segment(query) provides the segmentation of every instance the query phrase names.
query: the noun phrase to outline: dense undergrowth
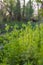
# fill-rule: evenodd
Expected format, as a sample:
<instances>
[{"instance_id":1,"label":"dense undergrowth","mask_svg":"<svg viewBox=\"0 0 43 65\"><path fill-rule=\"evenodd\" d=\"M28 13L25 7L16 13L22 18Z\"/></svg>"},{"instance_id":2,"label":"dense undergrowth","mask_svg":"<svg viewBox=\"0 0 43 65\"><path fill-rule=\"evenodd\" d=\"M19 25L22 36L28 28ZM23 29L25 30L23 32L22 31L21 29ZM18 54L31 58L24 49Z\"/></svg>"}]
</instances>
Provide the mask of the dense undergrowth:
<instances>
[{"instance_id":1,"label":"dense undergrowth","mask_svg":"<svg viewBox=\"0 0 43 65\"><path fill-rule=\"evenodd\" d=\"M0 34L3 34L7 32L11 32L14 28L15 26L16 28L17 29L21 29L23 24L27 25L27 22L19 21L13 21L5 22L5 21L1 23L0 26Z\"/></svg>"},{"instance_id":2,"label":"dense undergrowth","mask_svg":"<svg viewBox=\"0 0 43 65\"><path fill-rule=\"evenodd\" d=\"M0 65L43 65L43 24L38 25L37 23L33 28L32 26L29 22L27 25L23 24L22 23L22 27L23 28L19 29L18 25L15 25L13 29L10 33L8 32L9 28L9 26L8 26L5 28L7 32L3 35L1 36L0 37Z\"/></svg>"}]
</instances>

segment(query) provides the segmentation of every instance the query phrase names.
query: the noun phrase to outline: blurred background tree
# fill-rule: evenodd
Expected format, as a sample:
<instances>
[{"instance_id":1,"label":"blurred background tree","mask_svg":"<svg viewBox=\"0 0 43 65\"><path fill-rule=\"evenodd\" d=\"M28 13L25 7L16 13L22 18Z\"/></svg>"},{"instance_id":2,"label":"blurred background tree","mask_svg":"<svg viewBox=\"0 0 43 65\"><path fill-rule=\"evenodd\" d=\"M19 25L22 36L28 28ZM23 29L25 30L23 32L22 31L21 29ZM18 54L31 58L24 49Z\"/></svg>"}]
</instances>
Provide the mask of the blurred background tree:
<instances>
[{"instance_id":1,"label":"blurred background tree","mask_svg":"<svg viewBox=\"0 0 43 65\"><path fill-rule=\"evenodd\" d=\"M30 20L33 15L34 9L33 8L33 4L32 0L29 0L26 6L26 13L25 14L27 19Z\"/></svg>"}]
</instances>

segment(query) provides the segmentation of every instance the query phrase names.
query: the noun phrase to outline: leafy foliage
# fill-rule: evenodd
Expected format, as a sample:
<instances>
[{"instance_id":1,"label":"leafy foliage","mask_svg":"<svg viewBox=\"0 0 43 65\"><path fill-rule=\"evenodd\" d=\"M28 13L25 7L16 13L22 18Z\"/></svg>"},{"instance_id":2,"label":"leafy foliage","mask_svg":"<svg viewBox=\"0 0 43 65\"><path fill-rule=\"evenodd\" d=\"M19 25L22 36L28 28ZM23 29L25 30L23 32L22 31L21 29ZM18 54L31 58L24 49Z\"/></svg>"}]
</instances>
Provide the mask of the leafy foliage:
<instances>
[{"instance_id":1,"label":"leafy foliage","mask_svg":"<svg viewBox=\"0 0 43 65\"><path fill-rule=\"evenodd\" d=\"M8 31L6 34L2 36L0 36L0 65L43 65L43 24L40 24L40 27L37 23L35 27L36 28L32 28L31 24L29 23L28 22L27 26L24 24L22 24L22 28L18 30L17 28L18 28L17 24L14 28L13 31L8 34ZM7 29L7 28L6 27L6 29ZM25 28L25 29L24 30L24 28ZM2 48L1 49L1 47L2 47Z\"/></svg>"}]
</instances>

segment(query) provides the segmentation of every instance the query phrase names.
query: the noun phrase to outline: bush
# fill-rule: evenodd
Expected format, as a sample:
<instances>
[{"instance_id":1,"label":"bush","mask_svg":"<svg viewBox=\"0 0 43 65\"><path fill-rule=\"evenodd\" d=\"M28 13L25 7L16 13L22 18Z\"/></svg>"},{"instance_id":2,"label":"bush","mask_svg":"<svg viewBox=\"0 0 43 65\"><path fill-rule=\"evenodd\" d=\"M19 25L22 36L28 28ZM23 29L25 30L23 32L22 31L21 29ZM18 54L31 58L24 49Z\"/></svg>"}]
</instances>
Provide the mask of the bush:
<instances>
[{"instance_id":1,"label":"bush","mask_svg":"<svg viewBox=\"0 0 43 65\"><path fill-rule=\"evenodd\" d=\"M2 62L0 62L0 63L5 63L6 65L43 65L43 24L40 24L40 26L36 24L36 26L35 29L32 29L32 27L31 24L28 23L27 26L26 26L23 24L24 25L23 28L21 28L20 30L17 30L16 27L13 30L12 32L8 34L8 32L3 37L4 40L3 40L3 43L1 43L3 45L3 49L2 49L3 53L2 52L3 56L0 55L3 59L2 59ZM25 29L23 29L25 27ZM4 65L4 64L1 64ZM0 39L1 40L1 39ZM3 45L4 44L4 45Z\"/></svg>"}]
</instances>

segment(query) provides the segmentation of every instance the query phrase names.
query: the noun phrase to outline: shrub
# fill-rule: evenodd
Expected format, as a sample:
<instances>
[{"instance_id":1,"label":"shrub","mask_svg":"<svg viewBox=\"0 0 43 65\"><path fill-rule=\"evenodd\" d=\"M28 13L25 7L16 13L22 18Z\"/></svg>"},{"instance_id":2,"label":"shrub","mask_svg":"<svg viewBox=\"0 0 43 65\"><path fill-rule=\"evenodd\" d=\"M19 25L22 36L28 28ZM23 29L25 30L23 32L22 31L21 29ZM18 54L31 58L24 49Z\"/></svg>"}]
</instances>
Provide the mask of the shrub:
<instances>
[{"instance_id":1,"label":"shrub","mask_svg":"<svg viewBox=\"0 0 43 65\"><path fill-rule=\"evenodd\" d=\"M4 42L3 41L4 45L3 49L2 49L4 53L2 61L4 63L6 63L6 65L9 65L7 64L12 65L43 65L43 24L40 24L40 26L36 24L35 30L34 28L33 30L31 24L28 23L26 27L23 23L24 26L23 27L25 26L25 29L21 28L20 30L17 30L15 27L12 32L8 34L7 32L3 37L5 39L3 40ZM0 56L1 56L1 55L0 54Z\"/></svg>"}]
</instances>

